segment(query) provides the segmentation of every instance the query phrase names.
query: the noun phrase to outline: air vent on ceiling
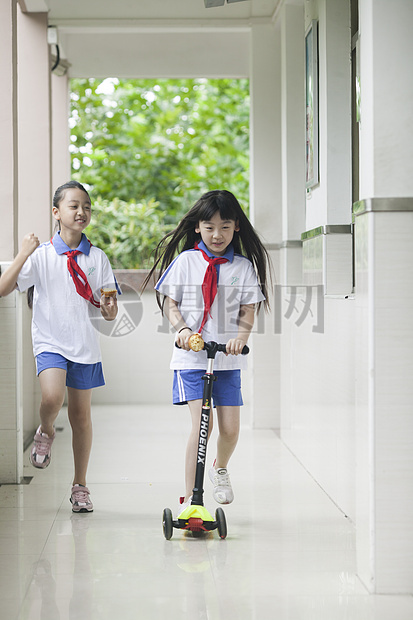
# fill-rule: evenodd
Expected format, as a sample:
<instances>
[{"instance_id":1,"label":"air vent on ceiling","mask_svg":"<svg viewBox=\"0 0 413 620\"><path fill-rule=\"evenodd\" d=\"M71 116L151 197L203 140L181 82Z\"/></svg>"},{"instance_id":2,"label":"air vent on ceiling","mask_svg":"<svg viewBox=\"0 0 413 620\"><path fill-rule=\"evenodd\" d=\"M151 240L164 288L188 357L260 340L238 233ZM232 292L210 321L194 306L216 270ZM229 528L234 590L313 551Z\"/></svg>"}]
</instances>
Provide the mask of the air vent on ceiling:
<instances>
[{"instance_id":1,"label":"air vent on ceiling","mask_svg":"<svg viewBox=\"0 0 413 620\"><path fill-rule=\"evenodd\" d=\"M204 0L205 7L208 8L222 6L226 3L231 3L236 2L247 1L245 0Z\"/></svg>"}]
</instances>

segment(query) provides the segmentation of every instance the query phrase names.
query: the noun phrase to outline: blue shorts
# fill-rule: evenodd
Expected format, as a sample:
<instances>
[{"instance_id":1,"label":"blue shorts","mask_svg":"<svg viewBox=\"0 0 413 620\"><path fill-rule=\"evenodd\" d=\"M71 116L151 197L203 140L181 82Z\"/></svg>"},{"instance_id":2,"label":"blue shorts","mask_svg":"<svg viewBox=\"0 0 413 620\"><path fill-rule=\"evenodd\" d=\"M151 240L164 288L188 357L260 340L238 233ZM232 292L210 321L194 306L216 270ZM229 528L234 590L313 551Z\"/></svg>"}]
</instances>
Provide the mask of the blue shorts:
<instances>
[{"instance_id":1,"label":"blue shorts","mask_svg":"<svg viewBox=\"0 0 413 620\"><path fill-rule=\"evenodd\" d=\"M227 370L215 371L214 374L217 378L213 383L213 406L239 406L243 405L241 390L241 371L237 369L235 370ZM183 405L192 400L203 399L204 382L202 378L205 374L205 370L192 369L187 370L174 370L173 389L173 404Z\"/></svg>"},{"instance_id":2,"label":"blue shorts","mask_svg":"<svg viewBox=\"0 0 413 620\"><path fill-rule=\"evenodd\" d=\"M85 390L105 385L101 363L87 364L78 363L68 360L60 354L54 353L44 352L36 355L37 376L44 370L50 368L60 368L66 371L66 386L77 389Z\"/></svg>"}]
</instances>

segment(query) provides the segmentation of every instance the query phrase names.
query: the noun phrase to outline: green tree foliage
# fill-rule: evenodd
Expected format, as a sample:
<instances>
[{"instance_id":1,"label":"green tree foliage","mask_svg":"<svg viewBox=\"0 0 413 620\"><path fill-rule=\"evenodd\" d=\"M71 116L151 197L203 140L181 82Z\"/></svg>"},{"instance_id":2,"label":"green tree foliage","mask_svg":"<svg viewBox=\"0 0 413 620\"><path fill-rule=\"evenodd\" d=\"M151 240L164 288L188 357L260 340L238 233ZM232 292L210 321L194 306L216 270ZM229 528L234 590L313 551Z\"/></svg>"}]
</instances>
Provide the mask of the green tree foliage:
<instances>
[{"instance_id":1,"label":"green tree foliage","mask_svg":"<svg viewBox=\"0 0 413 620\"><path fill-rule=\"evenodd\" d=\"M154 200L144 201L138 204L124 201L115 198L111 200L99 199L93 202L91 223L85 232L93 240L93 244L103 249L109 258L113 269L145 269L152 266L152 253L157 243L171 228L164 223L164 215L158 204Z\"/></svg>"},{"instance_id":2,"label":"green tree foliage","mask_svg":"<svg viewBox=\"0 0 413 620\"><path fill-rule=\"evenodd\" d=\"M135 221L137 208L144 210L149 221L141 226L148 232L153 223L159 234L147 237L154 246L167 226L169 230L205 191L220 188L228 189L235 194L244 208L248 211L249 176L249 80L164 79L120 80L112 78L107 80L89 79L72 79L71 84L71 108L70 121L71 137L72 177L90 186L94 201L98 199L100 205L94 218L95 229L110 224L103 211L108 210L111 218L121 218L122 222L112 225L120 231L134 226L125 222L125 217ZM126 259L127 266L147 263L146 254L136 259L140 249L135 246ZM114 252L116 245L132 246L126 239L109 243ZM115 265L121 259L120 255L115 259L109 256ZM106 245L102 236L102 247L107 250Z\"/></svg>"}]
</instances>

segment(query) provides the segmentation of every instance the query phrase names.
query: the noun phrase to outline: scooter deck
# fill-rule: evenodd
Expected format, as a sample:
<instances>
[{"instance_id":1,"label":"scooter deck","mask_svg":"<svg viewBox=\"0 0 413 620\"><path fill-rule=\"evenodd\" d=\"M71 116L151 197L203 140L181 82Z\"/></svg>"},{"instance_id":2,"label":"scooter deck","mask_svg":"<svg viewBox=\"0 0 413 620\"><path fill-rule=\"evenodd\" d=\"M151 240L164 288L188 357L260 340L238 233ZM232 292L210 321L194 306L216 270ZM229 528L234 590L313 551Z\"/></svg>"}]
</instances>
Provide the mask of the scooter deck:
<instances>
[{"instance_id":1,"label":"scooter deck","mask_svg":"<svg viewBox=\"0 0 413 620\"><path fill-rule=\"evenodd\" d=\"M183 511L173 523L174 528L185 529L192 531L211 531L217 528L217 523L204 506L198 505L190 505Z\"/></svg>"},{"instance_id":2,"label":"scooter deck","mask_svg":"<svg viewBox=\"0 0 413 620\"><path fill-rule=\"evenodd\" d=\"M191 504L183 511L178 515L178 520L187 520L190 518L200 518L204 521L214 521L213 518L205 507L200 505L195 505Z\"/></svg>"}]
</instances>

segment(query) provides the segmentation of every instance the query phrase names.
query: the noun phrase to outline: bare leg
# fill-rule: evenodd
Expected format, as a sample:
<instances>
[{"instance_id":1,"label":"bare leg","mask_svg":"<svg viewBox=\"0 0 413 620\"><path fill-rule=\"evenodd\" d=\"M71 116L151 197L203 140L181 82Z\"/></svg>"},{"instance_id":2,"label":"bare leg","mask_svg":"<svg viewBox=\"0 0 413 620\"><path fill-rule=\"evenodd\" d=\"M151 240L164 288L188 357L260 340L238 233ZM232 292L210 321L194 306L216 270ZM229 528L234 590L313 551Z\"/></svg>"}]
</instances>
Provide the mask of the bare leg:
<instances>
[{"instance_id":1,"label":"bare leg","mask_svg":"<svg viewBox=\"0 0 413 620\"><path fill-rule=\"evenodd\" d=\"M74 460L74 477L73 484L80 484L86 487L86 476L92 444L92 439L91 402L92 390L81 390L73 388L68 388L68 415L72 430L72 441Z\"/></svg>"},{"instance_id":2,"label":"bare leg","mask_svg":"<svg viewBox=\"0 0 413 620\"><path fill-rule=\"evenodd\" d=\"M217 408L219 432L217 443L217 454L215 468L226 468L238 442L240 426L240 406L221 406Z\"/></svg>"},{"instance_id":3,"label":"bare leg","mask_svg":"<svg viewBox=\"0 0 413 620\"><path fill-rule=\"evenodd\" d=\"M66 371L59 368L49 368L42 371L39 375L42 397L40 408L41 431L52 438L54 432L53 425L56 418L63 404L66 388Z\"/></svg>"},{"instance_id":4,"label":"bare leg","mask_svg":"<svg viewBox=\"0 0 413 620\"><path fill-rule=\"evenodd\" d=\"M201 415L202 399L189 401L188 404L190 410L192 423L191 431L187 443L185 463L185 502L192 494L195 482L196 463L199 433L200 427ZM213 424L212 409L211 411L209 429L209 437L212 430Z\"/></svg>"}]
</instances>

